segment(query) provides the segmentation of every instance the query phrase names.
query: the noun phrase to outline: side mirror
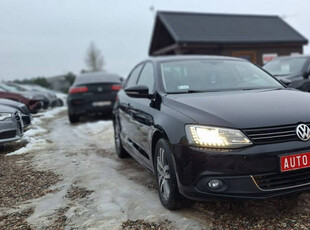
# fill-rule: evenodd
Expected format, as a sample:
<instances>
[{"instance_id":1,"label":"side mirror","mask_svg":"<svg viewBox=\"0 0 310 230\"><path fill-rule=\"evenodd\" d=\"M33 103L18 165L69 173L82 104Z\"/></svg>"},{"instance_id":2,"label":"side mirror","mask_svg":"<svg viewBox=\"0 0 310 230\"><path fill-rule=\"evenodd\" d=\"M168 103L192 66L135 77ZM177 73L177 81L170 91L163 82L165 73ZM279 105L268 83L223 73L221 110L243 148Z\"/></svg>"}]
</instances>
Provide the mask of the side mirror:
<instances>
[{"instance_id":1,"label":"side mirror","mask_svg":"<svg viewBox=\"0 0 310 230\"><path fill-rule=\"evenodd\" d=\"M281 83L282 83L287 86L288 86L293 82L291 80L284 78L280 79L279 79Z\"/></svg>"},{"instance_id":2,"label":"side mirror","mask_svg":"<svg viewBox=\"0 0 310 230\"><path fill-rule=\"evenodd\" d=\"M308 71L304 73L303 76L304 79L308 79L310 74L310 71Z\"/></svg>"},{"instance_id":3,"label":"side mirror","mask_svg":"<svg viewBox=\"0 0 310 230\"><path fill-rule=\"evenodd\" d=\"M125 89L124 90L128 96L136 98L153 98L154 95L153 94L149 94L149 88L146 86L142 85L139 85L135 86L129 87Z\"/></svg>"}]
</instances>

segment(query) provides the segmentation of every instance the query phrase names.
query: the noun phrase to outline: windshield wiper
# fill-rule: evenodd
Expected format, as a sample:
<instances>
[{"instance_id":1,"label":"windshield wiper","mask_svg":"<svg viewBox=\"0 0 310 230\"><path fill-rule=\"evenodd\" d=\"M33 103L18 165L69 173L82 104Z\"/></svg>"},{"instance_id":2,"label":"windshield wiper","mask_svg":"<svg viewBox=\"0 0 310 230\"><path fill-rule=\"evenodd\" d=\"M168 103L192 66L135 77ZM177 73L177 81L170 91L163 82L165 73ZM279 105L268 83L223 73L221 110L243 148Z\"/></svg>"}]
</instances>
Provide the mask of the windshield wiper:
<instances>
[{"instance_id":1,"label":"windshield wiper","mask_svg":"<svg viewBox=\"0 0 310 230\"><path fill-rule=\"evenodd\" d=\"M212 91L200 90L187 90L185 91L171 92L166 93L169 94L183 94L198 93L212 92L216 92L218 91L214 91L210 90Z\"/></svg>"},{"instance_id":2,"label":"windshield wiper","mask_svg":"<svg viewBox=\"0 0 310 230\"><path fill-rule=\"evenodd\" d=\"M291 74L271 74L275 77L287 76Z\"/></svg>"},{"instance_id":3,"label":"windshield wiper","mask_svg":"<svg viewBox=\"0 0 310 230\"><path fill-rule=\"evenodd\" d=\"M246 91L251 90L275 90L284 89L282 88L245 88L240 90Z\"/></svg>"},{"instance_id":4,"label":"windshield wiper","mask_svg":"<svg viewBox=\"0 0 310 230\"><path fill-rule=\"evenodd\" d=\"M256 90L267 89L265 88L244 88L240 90L246 91L251 90Z\"/></svg>"}]
</instances>

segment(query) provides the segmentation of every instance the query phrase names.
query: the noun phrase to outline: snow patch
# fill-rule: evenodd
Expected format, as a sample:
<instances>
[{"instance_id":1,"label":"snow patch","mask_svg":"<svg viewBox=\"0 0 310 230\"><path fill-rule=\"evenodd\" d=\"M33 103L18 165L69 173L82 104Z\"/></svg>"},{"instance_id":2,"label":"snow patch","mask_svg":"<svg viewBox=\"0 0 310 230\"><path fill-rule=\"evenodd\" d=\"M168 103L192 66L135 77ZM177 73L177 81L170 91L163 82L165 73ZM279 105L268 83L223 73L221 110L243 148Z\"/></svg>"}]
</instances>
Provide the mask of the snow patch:
<instances>
[{"instance_id":1,"label":"snow patch","mask_svg":"<svg viewBox=\"0 0 310 230\"><path fill-rule=\"evenodd\" d=\"M38 126L36 126L31 129L25 132L22 140L19 141L25 141L25 139L28 143L26 146L19 149L11 153L8 153L7 156L18 155L24 154L29 152L30 151L34 151L42 149L47 145L47 141L41 137L43 134L47 133L47 130L42 128Z\"/></svg>"},{"instance_id":2,"label":"snow patch","mask_svg":"<svg viewBox=\"0 0 310 230\"><path fill-rule=\"evenodd\" d=\"M48 144L48 142L42 136L47 133L47 130L41 127L42 123L43 123L43 119L47 119L55 117L57 115L62 112L66 110L66 107L59 107L44 112L39 114L34 118L33 117L31 128L24 133L23 138L19 141L27 141L28 143L26 146L19 149L13 152L7 154L7 156L18 155L24 154L29 152L32 151L37 151L45 148Z\"/></svg>"},{"instance_id":3,"label":"snow patch","mask_svg":"<svg viewBox=\"0 0 310 230\"><path fill-rule=\"evenodd\" d=\"M65 108L67 106L67 102L66 104L67 100L67 97L68 95L64 93L58 92L57 91L56 96L62 100L64 104Z\"/></svg>"},{"instance_id":4,"label":"snow patch","mask_svg":"<svg viewBox=\"0 0 310 230\"><path fill-rule=\"evenodd\" d=\"M84 133L91 137L96 139L96 143L99 145L103 146L104 148L109 150L114 149L114 143L113 134L114 136L113 122L111 121L98 121L96 122L90 122L77 126L76 129L79 132Z\"/></svg>"},{"instance_id":5,"label":"snow patch","mask_svg":"<svg viewBox=\"0 0 310 230\"><path fill-rule=\"evenodd\" d=\"M58 107L45 111L41 113L37 114L37 118L42 119L52 118L56 116L58 114L62 112L67 110L67 107L63 106L62 107Z\"/></svg>"}]
</instances>

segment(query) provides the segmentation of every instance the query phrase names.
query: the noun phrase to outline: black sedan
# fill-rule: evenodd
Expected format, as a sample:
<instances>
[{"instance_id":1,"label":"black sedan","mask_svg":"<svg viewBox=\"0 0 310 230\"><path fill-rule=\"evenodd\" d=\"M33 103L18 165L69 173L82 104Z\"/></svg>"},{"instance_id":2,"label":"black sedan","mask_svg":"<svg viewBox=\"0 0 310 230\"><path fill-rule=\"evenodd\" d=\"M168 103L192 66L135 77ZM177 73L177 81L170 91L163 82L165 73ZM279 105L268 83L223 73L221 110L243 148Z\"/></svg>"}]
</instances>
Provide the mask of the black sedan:
<instances>
[{"instance_id":1,"label":"black sedan","mask_svg":"<svg viewBox=\"0 0 310 230\"><path fill-rule=\"evenodd\" d=\"M99 72L97 73L88 73L79 75L76 79L69 91L69 94L67 98L68 112L69 119L71 123L78 122L81 116L86 115L98 114L107 115L111 115L112 111L115 101L117 93L122 87L122 78L118 75Z\"/></svg>"},{"instance_id":2,"label":"black sedan","mask_svg":"<svg viewBox=\"0 0 310 230\"><path fill-rule=\"evenodd\" d=\"M163 205L170 210L188 205L190 200L206 200L217 198L260 199L289 194L296 196L303 191L310 189L310 94L289 88L263 70L247 61L235 58L206 56L177 56L173 57L157 57L142 62L135 67L119 92L114 111L115 147L119 157L126 157L128 153L141 164L155 174L157 180L159 197Z\"/></svg>"}]
</instances>

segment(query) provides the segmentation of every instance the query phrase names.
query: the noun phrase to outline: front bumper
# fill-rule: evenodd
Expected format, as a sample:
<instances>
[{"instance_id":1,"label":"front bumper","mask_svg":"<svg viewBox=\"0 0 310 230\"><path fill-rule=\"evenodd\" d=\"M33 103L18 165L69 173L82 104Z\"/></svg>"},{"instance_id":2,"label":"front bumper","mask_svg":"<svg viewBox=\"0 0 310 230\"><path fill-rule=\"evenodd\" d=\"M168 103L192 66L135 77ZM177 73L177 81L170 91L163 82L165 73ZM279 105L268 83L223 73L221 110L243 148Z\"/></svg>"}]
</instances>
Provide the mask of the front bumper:
<instances>
[{"instance_id":1,"label":"front bumper","mask_svg":"<svg viewBox=\"0 0 310 230\"><path fill-rule=\"evenodd\" d=\"M22 130L18 127L17 123L14 122L10 119L6 119L8 120L2 121L0 123L0 144L2 144L13 141L19 140L22 136L23 135Z\"/></svg>"},{"instance_id":2,"label":"front bumper","mask_svg":"<svg viewBox=\"0 0 310 230\"><path fill-rule=\"evenodd\" d=\"M21 116L22 118L24 127L26 127L30 125L31 123L32 117L29 113L29 115L23 114Z\"/></svg>"},{"instance_id":3,"label":"front bumper","mask_svg":"<svg viewBox=\"0 0 310 230\"><path fill-rule=\"evenodd\" d=\"M69 101L68 102L69 112L70 114L79 115L98 114L102 113L103 114L111 114L114 106L115 101L111 101L111 103L110 105L94 107L92 103L97 101L84 102L78 103L74 101L73 102Z\"/></svg>"},{"instance_id":4,"label":"front bumper","mask_svg":"<svg viewBox=\"0 0 310 230\"><path fill-rule=\"evenodd\" d=\"M174 159L179 189L182 194L190 199L201 200L206 200L215 197L247 199L262 199L301 191L310 190L310 168L287 173L287 172L281 173L280 166L280 156L300 153L309 152L310 148L310 142L293 141L291 142L263 145L258 145L236 150L213 150L202 148L191 147L180 144L173 146ZM213 190L208 187L208 182L213 179L220 179L223 183L223 187L218 190ZM300 175L303 175L303 181L299 180Z\"/></svg>"}]
</instances>

